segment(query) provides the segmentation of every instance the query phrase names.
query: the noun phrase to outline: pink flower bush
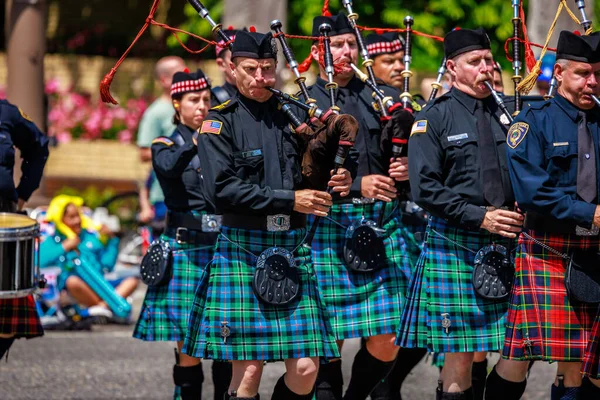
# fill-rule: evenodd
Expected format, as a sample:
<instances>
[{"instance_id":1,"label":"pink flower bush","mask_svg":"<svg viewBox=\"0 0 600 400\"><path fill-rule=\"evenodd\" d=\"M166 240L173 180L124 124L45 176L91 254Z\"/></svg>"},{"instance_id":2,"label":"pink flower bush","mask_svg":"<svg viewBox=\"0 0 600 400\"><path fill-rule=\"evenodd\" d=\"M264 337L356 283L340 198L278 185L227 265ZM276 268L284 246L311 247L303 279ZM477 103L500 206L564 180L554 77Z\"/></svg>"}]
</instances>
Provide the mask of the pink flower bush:
<instances>
[{"instance_id":1,"label":"pink flower bush","mask_svg":"<svg viewBox=\"0 0 600 400\"><path fill-rule=\"evenodd\" d=\"M93 140L98 139L111 139L126 143L132 143L143 113L148 106L148 100L140 98L127 100L125 107L108 105L98 100L92 101L89 95L61 89L57 80L51 80L46 83L45 91L49 98L48 129L48 135L56 138L58 142L67 142L73 139Z\"/></svg>"}]
</instances>

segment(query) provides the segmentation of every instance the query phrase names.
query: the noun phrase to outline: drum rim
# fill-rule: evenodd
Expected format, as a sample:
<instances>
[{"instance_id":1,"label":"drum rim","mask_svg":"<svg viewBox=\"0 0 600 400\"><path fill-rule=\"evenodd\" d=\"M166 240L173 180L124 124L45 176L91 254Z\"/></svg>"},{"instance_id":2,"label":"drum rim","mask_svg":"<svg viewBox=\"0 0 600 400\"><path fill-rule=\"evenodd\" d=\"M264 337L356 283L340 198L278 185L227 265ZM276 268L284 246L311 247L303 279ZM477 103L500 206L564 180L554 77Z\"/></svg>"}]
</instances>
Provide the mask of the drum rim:
<instances>
[{"instance_id":1,"label":"drum rim","mask_svg":"<svg viewBox=\"0 0 600 400\"><path fill-rule=\"evenodd\" d=\"M0 221L4 216L9 216L31 221L30 225L21 226L17 227L4 227L0 226L0 242L27 240L34 239L39 236L40 230L40 225L36 220L24 215L14 213L0 212Z\"/></svg>"},{"instance_id":2,"label":"drum rim","mask_svg":"<svg viewBox=\"0 0 600 400\"><path fill-rule=\"evenodd\" d=\"M0 291L0 299L10 299L26 297L33 294L36 290L36 289L35 285L33 288L24 289L7 291Z\"/></svg>"}]
</instances>

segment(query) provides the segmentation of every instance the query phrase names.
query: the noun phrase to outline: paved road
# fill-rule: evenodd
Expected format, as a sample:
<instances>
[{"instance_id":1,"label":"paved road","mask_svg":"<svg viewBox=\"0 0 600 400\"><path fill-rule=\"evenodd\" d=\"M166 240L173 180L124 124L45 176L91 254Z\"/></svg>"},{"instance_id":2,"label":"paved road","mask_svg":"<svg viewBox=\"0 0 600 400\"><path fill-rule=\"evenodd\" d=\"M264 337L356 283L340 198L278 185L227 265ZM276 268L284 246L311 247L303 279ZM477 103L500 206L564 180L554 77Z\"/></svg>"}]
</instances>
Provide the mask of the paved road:
<instances>
[{"instance_id":1,"label":"paved road","mask_svg":"<svg viewBox=\"0 0 600 400\"><path fill-rule=\"evenodd\" d=\"M43 338L17 341L11 350L8 363L0 362L0 400L48 399L170 399L172 390L173 343L145 343L131 338L132 326L110 326L95 326L93 332L48 332ZM435 399L434 391L438 377L437 369L424 360L414 370L405 382L402 393L405 400ZM535 363L524 400L544 400L549 398L549 386L555 373L555 366L542 363ZM262 399L269 399L273 386L283 371L282 362L266 365L261 388ZM348 382L353 357L359 346L358 340L350 340L344 347L344 379ZM210 361L204 364L205 377L204 399L212 399L212 388L210 384ZM143 291L138 291L135 297L135 303L138 309L143 297Z\"/></svg>"}]
</instances>

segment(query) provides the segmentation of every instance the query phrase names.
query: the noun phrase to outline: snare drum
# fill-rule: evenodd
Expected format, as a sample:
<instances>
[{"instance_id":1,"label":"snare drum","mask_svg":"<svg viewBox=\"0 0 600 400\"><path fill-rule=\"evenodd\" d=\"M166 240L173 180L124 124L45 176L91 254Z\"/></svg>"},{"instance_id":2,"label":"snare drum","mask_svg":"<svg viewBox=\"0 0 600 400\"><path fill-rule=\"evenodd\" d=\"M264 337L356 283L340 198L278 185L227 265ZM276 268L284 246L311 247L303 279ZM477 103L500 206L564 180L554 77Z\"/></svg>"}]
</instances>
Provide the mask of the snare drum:
<instances>
[{"instance_id":1,"label":"snare drum","mask_svg":"<svg viewBox=\"0 0 600 400\"><path fill-rule=\"evenodd\" d=\"M33 293L40 283L39 258L36 253L39 248L39 224L34 220L23 215L10 213L0 213L0 298L12 298L25 297Z\"/></svg>"}]
</instances>

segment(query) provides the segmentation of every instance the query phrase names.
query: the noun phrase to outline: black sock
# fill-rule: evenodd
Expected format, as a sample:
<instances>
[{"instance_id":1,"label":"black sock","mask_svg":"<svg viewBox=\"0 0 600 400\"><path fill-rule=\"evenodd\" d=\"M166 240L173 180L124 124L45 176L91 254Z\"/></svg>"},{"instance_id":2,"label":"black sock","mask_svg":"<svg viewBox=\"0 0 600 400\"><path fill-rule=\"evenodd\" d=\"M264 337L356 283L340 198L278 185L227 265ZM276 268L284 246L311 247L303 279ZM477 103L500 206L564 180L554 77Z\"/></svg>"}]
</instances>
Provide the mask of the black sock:
<instances>
[{"instance_id":1,"label":"black sock","mask_svg":"<svg viewBox=\"0 0 600 400\"><path fill-rule=\"evenodd\" d=\"M174 383L181 388L181 396L182 400L197 400L202 399L202 385L204 377L201 363L195 366L185 367L174 364L173 375Z\"/></svg>"},{"instance_id":2,"label":"black sock","mask_svg":"<svg viewBox=\"0 0 600 400\"><path fill-rule=\"evenodd\" d=\"M352 367L352 374L349 386L343 398L345 400L364 400L379 383L386 377L393 365L394 361L388 362L381 361L372 356L368 351L366 345L357 352Z\"/></svg>"},{"instance_id":3,"label":"black sock","mask_svg":"<svg viewBox=\"0 0 600 400\"><path fill-rule=\"evenodd\" d=\"M488 361L486 359L480 362L474 362L472 366L472 380L473 396L474 400L483 400L486 382Z\"/></svg>"},{"instance_id":4,"label":"black sock","mask_svg":"<svg viewBox=\"0 0 600 400\"><path fill-rule=\"evenodd\" d=\"M231 381L232 373L232 364L229 362L218 361L214 361L212 365L212 379L214 387L214 400L222 400L227 392L229 385Z\"/></svg>"},{"instance_id":5,"label":"black sock","mask_svg":"<svg viewBox=\"0 0 600 400\"><path fill-rule=\"evenodd\" d=\"M575 400L580 399L579 395L581 387L565 387L564 382L564 375L557 375L558 382L557 386L553 384L551 386L551 400ZM582 397L580 398L585 399L587 397Z\"/></svg>"},{"instance_id":6,"label":"black sock","mask_svg":"<svg viewBox=\"0 0 600 400\"><path fill-rule=\"evenodd\" d=\"M455 392L451 393L447 392L443 392L439 386L436 391L436 400L473 400L473 389L472 387L462 392Z\"/></svg>"},{"instance_id":7,"label":"black sock","mask_svg":"<svg viewBox=\"0 0 600 400\"><path fill-rule=\"evenodd\" d=\"M315 386L315 400L341 400L342 398L343 387L342 364L342 360L337 360L329 363L320 365Z\"/></svg>"},{"instance_id":8,"label":"black sock","mask_svg":"<svg viewBox=\"0 0 600 400\"><path fill-rule=\"evenodd\" d=\"M427 352L427 349L409 348L400 348L394 366L386 378L374 388L370 395L371 400L402 400L401 393L400 393L402 384L408 375L416 365L420 362Z\"/></svg>"},{"instance_id":9,"label":"black sock","mask_svg":"<svg viewBox=\"0 0 600 400\"><path fill-rule=\"evenodd\" d=\"M520 399L525 391L527 380L520 382L512 382L504 379L497 374L495 366L488 376L486 381L485 400L516 400Z\"/></svg>"},{"instance_id":10,"label":"black sock","mask_svg":"<svg viewBox=\"0 0 600 400\"><path fill-rule=\"evenodd\" d=\"M302 395L296 393L290 390L285 383L284 378L285 374L279 378L276 384L272 395L271 400L312 400L314 393L314 387L310 393Z\"/></svg>"},{"instance_id":11,"label":"black sock","mask_svg":"<svg viewBox=\"0 0 600 400\"><path fill-rule=\"evenodd\" d=\"M0 361L1 361L13 343L15 339L13 338L0 338Z\"/></svg>"},{"instance_id":12,"label":"black sock","mask_svg":"<svg viewBox=\"0 0 600 400\"><path fill-rule=\"evenodd\" d=\"M584 377L582 383L581 389L579 395L581 399L600 399L600 388L596 386L590 381L588 377Z\"/></svg>"}]
</instances>

